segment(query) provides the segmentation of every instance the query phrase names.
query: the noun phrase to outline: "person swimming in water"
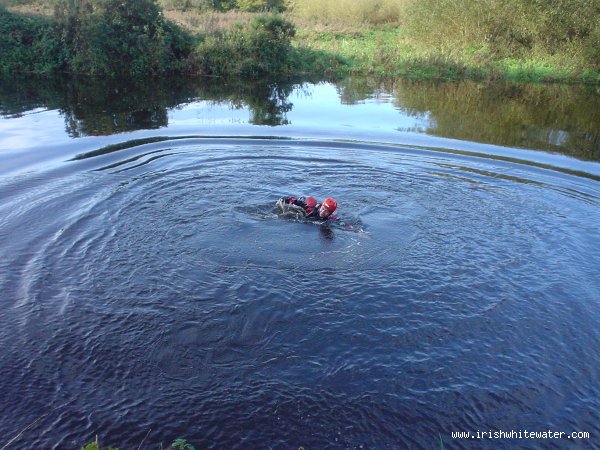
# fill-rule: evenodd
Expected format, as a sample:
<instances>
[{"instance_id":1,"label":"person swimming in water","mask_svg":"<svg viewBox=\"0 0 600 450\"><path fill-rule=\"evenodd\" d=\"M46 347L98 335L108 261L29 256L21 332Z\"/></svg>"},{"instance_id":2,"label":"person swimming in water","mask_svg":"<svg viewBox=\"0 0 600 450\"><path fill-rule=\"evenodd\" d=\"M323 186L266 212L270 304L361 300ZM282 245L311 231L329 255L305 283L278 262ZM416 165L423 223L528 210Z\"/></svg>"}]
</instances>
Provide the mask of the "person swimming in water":
<instances>
[{"instance_id":1,"label":"person swimming in water","mask_svg":"<svg viewBox=\"0 0 600 450\"><path fill-rule=\"evenodd\" d=\"M360 220L355 220L353 224L340 220L333 213L337 208L337 201L331 197L327 197L321 204L313 196L301 197L290 196L288 197L283 197L277 200L276 205L282 216L290 216L296 218L301 218L324 224L335 224L335 227L348 231L355 231L359 236L369 238L368 234L364 230ZM328 240L332 238L330 227L321 227L327 235Z\"/></svg>"},{"instance_id":2,"label":"person swimming in water","mask_svg":"<svg viewBox=\"0 0 600 450\"><path fill-rule=\"evenodd\" d=\"M301 213L303 217L310 220L321 221L335 220L338 218L333 213L337 208L337 201L331 197L327 197L322 203L318 203L316 199L312 196L302 197L288 196L290 197L283 197L277 200L276 205L283 213L293 213L291 214Z\"/></svg>"}]
</instances>

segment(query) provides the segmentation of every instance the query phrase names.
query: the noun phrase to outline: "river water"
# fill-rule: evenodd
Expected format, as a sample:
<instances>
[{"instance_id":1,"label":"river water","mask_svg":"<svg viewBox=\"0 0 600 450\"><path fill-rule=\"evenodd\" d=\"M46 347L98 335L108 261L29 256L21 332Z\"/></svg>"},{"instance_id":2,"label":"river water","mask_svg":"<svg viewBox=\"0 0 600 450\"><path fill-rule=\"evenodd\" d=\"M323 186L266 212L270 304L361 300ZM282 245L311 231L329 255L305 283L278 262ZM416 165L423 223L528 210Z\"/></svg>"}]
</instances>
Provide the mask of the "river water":
<instances>
[{"instance_id":1,"label":"river water","mask_svg":"<svg viewBox=\"0 0 600 450\"><path fill-rule=\"evenodd\" d=\"M451 84L347 79L340 82L265 83L254 85L175 81L141 86L29 80L0 84L0 445L9 448L76 448L95 439L122 448L160 448L181 437L198 448L599 448L600 442L600 93L593 87L455 83ZM294 194L337 198L339 222L324 225L281 218L273 206L277 197ZM451 432L566 432L562 439L453 439ZM573 432L590 433L587 440L567 436Z\"/></svg>"}]
</instances>

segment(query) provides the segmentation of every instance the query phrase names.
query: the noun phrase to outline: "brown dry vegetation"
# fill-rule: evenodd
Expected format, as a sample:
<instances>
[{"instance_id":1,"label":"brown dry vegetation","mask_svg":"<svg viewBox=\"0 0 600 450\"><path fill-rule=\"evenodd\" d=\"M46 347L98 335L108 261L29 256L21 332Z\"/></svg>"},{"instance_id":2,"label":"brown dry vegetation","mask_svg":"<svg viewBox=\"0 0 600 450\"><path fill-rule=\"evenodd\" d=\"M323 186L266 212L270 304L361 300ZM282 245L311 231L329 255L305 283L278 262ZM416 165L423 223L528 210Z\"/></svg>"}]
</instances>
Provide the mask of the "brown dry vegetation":
<instances>
[{"instance_id":1,"label":"brown dry vegetation","mask_svg":"<svg viewBox=\"0 0 600 450\"><path fill-rule=\"evenodd\" d=\"M20 14L40 16L52 16L53 12L54 12L55 2L51 0L44 0L28 2L17 2L6 0L0 0L0 4L6 7L9 11Z\"/></svg>"},{"instance_id":2,"label":"brown dry vegetation","mask_svg":"<svg viewBox=\"0 0 600 450\"><path fill-rule=\"evenodd\" d=\"M230 30L234 24L240 23L245 25L249 23L256 13L236 11L222 12L209 12L201 13L196 10L180 11L182 10L164 10L164 14L167 19L171 20L190 32L195 33L210 34Z\"/></svg>"},{"instance_id":3,"label":"brown dry vegetation","mask_svg":"<svg viewBox=\"0 0 600 450\"><path fill-rule=\"evenodd\" d=\"M340 31L351 31L347 28L357 27L361 28L389 24L398 25L403 23L406 18L406 12L412 0L288 0L285 5L296 23L300 21L312 25L324 26Z\"/></svg>"}]
</instances>

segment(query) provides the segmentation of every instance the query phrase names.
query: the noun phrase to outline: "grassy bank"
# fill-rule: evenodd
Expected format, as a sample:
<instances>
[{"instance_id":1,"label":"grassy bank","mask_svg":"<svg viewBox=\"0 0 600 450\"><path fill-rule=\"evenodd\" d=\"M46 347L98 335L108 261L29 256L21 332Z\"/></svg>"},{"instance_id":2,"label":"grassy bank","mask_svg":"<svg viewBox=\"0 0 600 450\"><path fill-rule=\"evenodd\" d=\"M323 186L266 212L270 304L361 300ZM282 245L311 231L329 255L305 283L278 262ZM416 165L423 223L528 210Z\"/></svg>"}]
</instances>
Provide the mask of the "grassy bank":
<instances>
[{"instance_id":1,"label":"grassy bank","mask_svg":"<svg viewBox=\"0 0 600 450\"><path fill-rule=\"evenodd\" d=\"M405 29L388 26L364 29L359 31L339 31L306 26L299 29L293 42L294 48L316 51L326 54L335 54L343 63L336 68L339 75L354 74L363 74L390 77L405 77L417 79L444 79L448 80L469 79L505 79L519 81L546 82L573 82L600 83L600 70L579 63L560 56L542 55L503 56L497 57L486 53L484 49L473 47L446 49L445 50L419 47L412 42Z\"/></svg>"},{"instance_id":2,"label":"grassy bank","mask_svg":"<svg viewBox=\"0 0 600 450\"><path fill-rule=\"evenodd\" d=\"M46 73L59 71L102 76L118 74L123 71L138 77L173 72L201 75L258 78L269 75L314 74L337 76L357 74L424 79L505 79L542 82L600 82L600 0L386 0L163 0L159 2L152 0L77 0L0 0L14 11L29 14L27 18L0 11L0 69L4 74L18 72ZM285 15L259 18L252 11L271 6L286 10ZM50 11L64 11L49 18Z\"/></svg>"},{"instance_id":3,"label":"grassy bank","mask_svg":"<svg viewBox=\"0 0 600 450\"><path fill-rule=\"evenodd\" d=\"M296 0L289 2L291 16L299 30L295 45L335 53L349 62L348 71L356 73L366 73L389 76L407 76L417 78L499 78L532 81L600 82L600 0L444 0Z\"/></svg>"},{"instance_id":4,"label":"grassy bank","mask_svg":"<svg viewBox=\"0 0 600 450\"><path fill-rule=\"evenodd\" d=\"M301 65L304 72L344 75L356 74L423 79L504 79L540 82L575 82L600 83L600 27L591 17L597 17L600 12L600 0L575 0L564 5L558 0L554 3L538 0L536 9L520 0L446 0L442 1L388 0L287 0L285 17L296 25L296 34L291 43L297 56L314 55ZM165 9L165 14L193 33L206 33L228 29L236 20L246 24L253 15L238 11L219 13L191 8ZM565 17L561 17L557 8L565 9Z\"/></svg>"}]
</instances>

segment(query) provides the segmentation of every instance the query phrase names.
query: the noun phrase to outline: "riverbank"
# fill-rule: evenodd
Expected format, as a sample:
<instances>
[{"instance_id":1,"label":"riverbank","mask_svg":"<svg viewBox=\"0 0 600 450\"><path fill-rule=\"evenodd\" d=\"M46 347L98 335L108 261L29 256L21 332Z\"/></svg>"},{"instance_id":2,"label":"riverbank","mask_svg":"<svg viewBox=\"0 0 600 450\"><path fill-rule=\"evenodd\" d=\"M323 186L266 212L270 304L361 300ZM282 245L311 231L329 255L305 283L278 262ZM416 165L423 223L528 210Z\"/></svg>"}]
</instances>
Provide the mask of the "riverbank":
<instances>
[{"instance_id":1,"label":"riverbank","mask_svg":"<svg viewBox=\"0 0 600 450\"><path fill-rule=\"evenodd\" d=\"M94 3L61 1L57 5L52 16L19 14L9 11L0 5L0 74L6 76L31 74L45 76L64 74L75 76L141 79L181 74L191 77L211 76L246 79L288 76L294 72L314 71L313 53L300 54L292 49L290 42L295 33L294 25L278 14L255 14L246 25L233 24L228 30L210 33L191 33L165 17L162 10L155 0L103 0Z\"/></svg>"},{"instance_id":2,"label":"riverbank","mask_svg":"<svg viewBox=\"0 0 600 450\"><path fill-rule=\"evenodd\" d=\"M502 79L539 82L571 82L600 83L600 0L542 0L534 2L523 0L504 0L492 2L485 0L381 0L307 0L297 1L289 0L289 13L298 30L295 45L336 54L348 63L345 69L352 73L423 79Z\"/></svg>"},{"instance_id":3,"label":"riverbank","mask_svg":"<svg viewBox=\"0 0 600 450\"><path fill-rule=\"evenodd\" d=\"M313 11L313 18L302 17L300 13L288 12L283 16L297 27L291 43L295 53L294 67L305 73L334 75L340 77L350 75L377 76L426 80L507 80L514 81L600 84L600 71L582 62L582 57L564 49L552 55L539 50L509 55L500 53L485 45L461 45L454 43L451 47L439 48L433 44L419 42L411 36L411 29L399 22L372 24L362 18L353 23L354 16L332 19L325 14L320 18ZM166 9L164 15L194 34L213 33L227 31L236 23L248 24L255 14L236 11L224 13L209 12L199 13L191 9L186 10Z\"/></svg>"},{"instance_id":4,"label":"riverbank","mask_svg":"<svg viewBox=\"0 0 600 450\"><path fill-rule=\"evenodd\" d=\"M478 11L459 1L441 6L430 2L418 3L407 0L355 1L305 0L301 2L289 1L284 17L295 25L296 33L291 43L297 55L303 55L309 62L302 67L305 71L345 76L350 74L414 79L473 80L499 80L599 84L600 80L600 42L600 28L588 19L600 5L600 0L579 5L577 0L564 6L565 18L555 8L526 6L518 0L506 0L484 12ZM226 30L235 22L249 23L252 14L235 10L225 13L205 12L200 14L192 8L181 10L166 8L165 15L193 33L209 33ZM517 9L522 15L516 17Z\"/></svg>"},{"instance_id":5,"label":"riverbank","mask_svg":"<svg viewBox=\"0 0 600 450\"><path fill-rule=\"evenodd\" d=\"M257 78L269 75L285 76L312 75L335 77L361 75L428 80L509 80L516 81L600 84L600 68L594 63L598 58L595 47L561 43L552 46L530 43L528 48L473 38L458 40L452 38L442 43L415 29L421 22L401 16L387 17L393 22L369 23L366 12L357 24L352 16L333 21L330 17L306 18L302 10L292 10L278 16L268 16L236 10L225 12L208 11L195 8L175 8L163 2L165 20L161 19L158 4L149 20L154 34L148 37L139 27L130 33L127 28L107 15L101 21L102 12L87 13L82 9L48 17L53 11L48 2L39 1L10 7L0 24L3 34L1 73L35 73L46 75L55 71L94 76L120 75L124 67L135 76L157 75L182 71L190 76L204 75L224 77ZM74 17L86 25L74 30L70 17ZM104 39L98 30L119 31ZM110 1L104 0L111 14L118 10ZM114 42L114 35L123 36L124 43ZM104 19L103 27L95 26Z\"/></svg>"},{"instance_id":6,"label":"riverbank","mask_svg":"<svg viewBox=\"0 0 600 450\"><path fill-rule=\"evenodd\" d=\"M402 28L386 26L354 31L321 30L305 27L298 30L292 43L295 48L335 55L341 63L334 68L337 75L363 75L393 77L405 77L424 80L459 80L463 79L480 80L502 80L536 82L587 83L594 84L600 83L600 71L579 67L569 61L559 61L558 57L553 59L532 56L518 58L510 57L495 58L481 50L459 48L445 51L428 48L417 48L410 40Z\"/></svg>"}]
</instances>

